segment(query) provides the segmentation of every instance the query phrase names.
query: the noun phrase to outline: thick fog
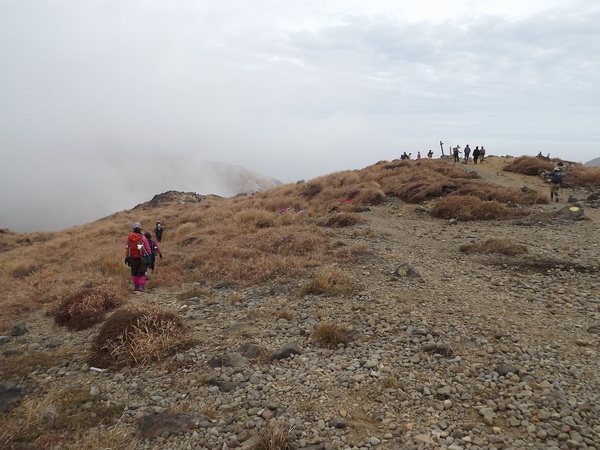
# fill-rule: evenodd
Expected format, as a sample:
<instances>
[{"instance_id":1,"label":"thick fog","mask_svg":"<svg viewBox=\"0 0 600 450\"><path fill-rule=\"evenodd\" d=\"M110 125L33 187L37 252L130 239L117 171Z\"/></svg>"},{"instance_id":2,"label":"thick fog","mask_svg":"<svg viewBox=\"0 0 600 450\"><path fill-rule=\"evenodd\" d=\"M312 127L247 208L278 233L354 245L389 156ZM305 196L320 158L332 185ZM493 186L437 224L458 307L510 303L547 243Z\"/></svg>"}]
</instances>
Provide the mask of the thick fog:
<instances>
[{"instance_id":1,"label":"thick fog","mask_svg":"<svg viewBox=\"0 0 600 450\"><path fill-rule=\"evenodd\" d=\"M91 221L149 200L155 194L172 189L225 195L226 186L206 169L206 160L239 165L286 183L342 170L363 168L380 160L397 158L403 151L440 154L439 142L449 145L484 145L490 155L548 154L582 162L599 157L600 69L600 6L595 0L482 1L454 0L425 1L293 0L278 3L270 0L211 2L184 0L171 3L157 0L27 1L0 0L0 227L20 231L53 230Z\"/></svg>"}]
</instances>

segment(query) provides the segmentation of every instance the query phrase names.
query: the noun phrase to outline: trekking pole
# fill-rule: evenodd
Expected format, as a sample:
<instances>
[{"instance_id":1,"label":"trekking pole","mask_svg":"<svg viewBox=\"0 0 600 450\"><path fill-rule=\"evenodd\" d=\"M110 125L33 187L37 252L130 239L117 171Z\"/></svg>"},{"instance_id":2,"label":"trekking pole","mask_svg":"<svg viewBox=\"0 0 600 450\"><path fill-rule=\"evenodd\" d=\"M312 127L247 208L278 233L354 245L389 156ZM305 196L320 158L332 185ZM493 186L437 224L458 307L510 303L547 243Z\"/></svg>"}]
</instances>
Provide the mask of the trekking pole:
<instances>
[{"instance_id":1,"label":"trekking pole","mask_svg":"<svg viewBox=\"0 0 600 450\"><path fill-rule=\"evenodd\" d=\"M537 197L534 201L534 205L533 203L529 218L528 220L531 220L537 200Z\"/></svg>"}]
</instances>

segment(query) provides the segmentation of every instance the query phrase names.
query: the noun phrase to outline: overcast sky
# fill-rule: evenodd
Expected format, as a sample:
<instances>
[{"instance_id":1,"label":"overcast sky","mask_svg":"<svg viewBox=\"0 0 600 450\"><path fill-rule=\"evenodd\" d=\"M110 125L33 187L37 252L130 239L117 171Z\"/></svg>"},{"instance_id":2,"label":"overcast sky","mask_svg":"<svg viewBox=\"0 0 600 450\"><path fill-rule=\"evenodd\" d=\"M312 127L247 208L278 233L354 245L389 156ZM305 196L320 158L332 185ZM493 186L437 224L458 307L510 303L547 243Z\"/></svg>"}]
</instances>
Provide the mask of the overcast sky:
<instances>
[{"instance_id":1,"label":"overcast sky","mask_svg":"<svg viewBox=\"0 0 600 450\"><path fill-rule=\"evenodd\" d=\"M89 222L150 199L155 194L171 189L219 194L219 184L203 171L203 160L233 163L288 183L342 170L361 168L379 161L396 159L403 152L440 152L439 141L449 145L484 145L490 155L548 154L584 163L600 155L600 3L596 0L178 0L0 0L0 227L20 231L51 230Z\"/></svg>"}]
</instances>

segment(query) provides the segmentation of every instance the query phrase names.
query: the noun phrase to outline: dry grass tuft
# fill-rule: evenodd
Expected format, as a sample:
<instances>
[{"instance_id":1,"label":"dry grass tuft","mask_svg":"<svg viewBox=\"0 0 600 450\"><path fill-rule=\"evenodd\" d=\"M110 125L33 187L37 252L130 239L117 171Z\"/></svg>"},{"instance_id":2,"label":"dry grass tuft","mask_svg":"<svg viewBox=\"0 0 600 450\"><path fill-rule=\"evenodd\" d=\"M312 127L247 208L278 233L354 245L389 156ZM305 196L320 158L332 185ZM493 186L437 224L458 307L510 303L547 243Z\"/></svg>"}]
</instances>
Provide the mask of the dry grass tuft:
<instances>
[{"instance_id":1,"label":"dry grass tuft","mask_svg":"<svg viewBox=\"0 0 600 450\"><path fill-rule=\"evenodd\" d=\"M275 421L269 423L259 431L256 444L252 446L252 450L285 450L290 449L293 443L293 438L292 434L293 426L284 421Z\"/></svg>"},{"instance_id":2,"label":"dry grass tuft","mask_svg":"<svg viewBox=\"0 0 600 450\"><path fill-rule=\"evenodd\" d=\"M460 251L464 253L497 253L511 256L528 253L528 249L525 245L513 243L510 239L487 239L484 243L476 244L468 244L460 246Z\"/></svg>"},{"instance_id":3,"label":"dry grass tuft","mask_svg":"<svg viewBox=\"0 0 600 450\"><path fill-rule=\"evenodd\" d=\"M72 331L80 331L89 328L102 321L106 313L116 308L122 304L123 300L119 299L114 291L102 291L95 289L87 289L76 293L69 297L59 304L55 311L54 315L55 323L61 326L65 326Z\"/></svg>"},{"instance_id":4,"label":"dry grass tuft","mask_svg":"<svg viewBox=\"0 0 600 450\"><path fill-rule=\"evenodd\" d=\"M296 314L288 309L283 309L276 312L276 317L286 319L284 320L291 321L296 315Z\"/></svg>"},{"instance_id":5,"label":"dry grass tuft","mask_svg":"<svg viewBox=\"0 0 600 450\"><path fill-rule=\"evenodd\" d=\"M123 259L111 258L107 258L102 261L100 266L100 270L103 275L108 276L121 276L128 273L128 269L123 263Z\"/></svg>"},{"instance_id":6,"label":"dry grass tuft","mask_svg":"<svg viewBox=\"0 0 600 450\"><path fill-rule=\"evenodd\" d=\"M71 355L64 351L45 352L27 353L9 358L4 358L0 370L0 376L5 380L16 380L20 378L24 378L36 370L44 371L49 368L60 364L58 363L68 361Z\"/></svg>"},{"instance_id":7,"label":"dry grass tuft","mask_svg":"<svg viewBox=\"0 0 600 450\"><path fill-rule=\"evenodd\" d=\"M525 213L509 208L496 201L484 201L472 195L465 196L448 196L438 201L431 211L431 216L436 218L449 219L455 219L463 221L480 220L504 220L514 218Z\"/></svg>"},{"instance_id":8,"label":"dry grass tuft","mask_svg":"<svg viewBox=\"0 0 600 450\"><path fill-rule=\"evenodd\" d=\"M576 166L570 170L564 180L570 184L568 185L581 187L596 188L600 187L600 167Z\"/></svg>"},{"instance_id":9,"label":"dry grass tuft","mask_svg":"<svg viewBox=\"0 0 600 450\"><path fill-rule=\"evenodd\" d=\"M301 191L300 194L303 198L304 197L309 200L312 199L318 195L323 191L323 187L321 184L314 182L315 183L310 183L305 185Z\"/></svg>"},{"instance_id":10,"label":"dry grass tuft","mask_svg":"<svg viewBox=\"0 0 600 450\"><path fill-rule=\"evenodd\" d=\"M537 157L523 156L514 159L502 169L505 171L517 173L525 175L536 176L542 171L552 171L555 165L546 160Z\"/></svg>"},{"instance_id":11,"label":"dry grass tuft","mask_svg":"<svg viewBox=\"0 0 600 450\"><path fill-rule=\"evenodd\" d=\"M23 279L34 273L38 272L42 270L43 266L39 264L29 264L25 265L21 265L15 268L11 271L12 277L16 279Z\"/></svg>"},{"instance_id":12,"label":"dry grass tuft","mask_svg":"<svg viewBox=\"0 0 600 450\"><path fill-rule=\"evenodd\" d=\"M549 203L546 196L532 191L524 192L522 190L512 187L502 187L494 186L481 182L469 182L458 189L451 194L453 196L473 196L485 201L495 201L501 203L518 204L522 205L543 204Z\"/></svg>"},{"instance_id":13,"label":"dry grass tuft","mask_svg":"<svg viewBox=\"0 0 600 450\"><path fill-rule=\"evenodd\" d=\"M350 294L356 291L359 287L354 283L350 274L334 267L325 267L317 270L312 280L305 284L300 290L298 295L302 296L311 294L316 295L328 295L333 296L337 295Z\"/></svg>"},{"instance_id":14,"label":"dry grass tuft","mask_svg":"<svg viewBox=\"0 0 600 450\"><path fill-rule=\"evenodd\" d=\"M343 263L354 262L363 260L368 257L372 257L373 253L366 244L361 244L356 246L348 248L343 248L335 252L334 259L338 262Z\"/></svg>"},{"instance_id":15,"label":"dry grass tuft","mask_svg":"<svg viewBox=\"0 0 600 450\"><path fill-rule=\"evenodd\" d=\"M134 366L146 364L159 360L175 353L189 344L185 328L181 319L173 313L149 307L133 307L115 311L104 323L94 343L89 360L91 365L98 367L111 367Z\"/></svg>"},{"instance_id":16,"label":"dry grass tuft","mask_svg":"<svg viewBox=\"0 0 600 450\"><path fill-rule=\"evenodd\" d=\"M65 388L65 389L42 392L35 398L26 398L21 405L5 415L6 421L0 434L0 448L82 448L76 444L90 443L89 436L82 436L87 431L104 425L111 424L119 419L125 406L114 402L103 402L100 397L90 395L89 388Z\"/></svg>"},{"instance_id":17,"label":"dry grass tuft","mask_svg":"<svg viewBox=\"0 0 600 450\"><path fill-rule=\"evenodd\" d=\"M313 331L311 335L311 341L323 347L334 348L341 344L346 344L350 341L349 336L351 330L345 326L331 322L324 322L326 323L319 324Z\"/></svg>"},{"instance_id":18,"label":"dry grass tuft","mask_svg":"<svg viewBox=\"0 0 600 450\"><path fill-rule=\"evenodd\" d=\"M361 223L366 220L356 213L340 213L332 216L324 223L324 226L335 228L342 228L355 225Z\"/></svg>"}]
</instances>

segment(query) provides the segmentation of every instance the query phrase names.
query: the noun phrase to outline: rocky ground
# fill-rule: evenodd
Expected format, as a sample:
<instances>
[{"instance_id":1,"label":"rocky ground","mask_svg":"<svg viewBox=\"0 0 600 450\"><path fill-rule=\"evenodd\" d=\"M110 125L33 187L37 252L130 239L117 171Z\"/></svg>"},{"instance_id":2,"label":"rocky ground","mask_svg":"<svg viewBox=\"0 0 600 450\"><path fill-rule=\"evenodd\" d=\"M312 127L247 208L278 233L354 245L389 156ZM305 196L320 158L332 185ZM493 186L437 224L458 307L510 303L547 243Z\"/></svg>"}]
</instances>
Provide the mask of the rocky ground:
<instances>
[{"instance_id":1,"label":"rocky ground","mask_svg":"<svg viewBox=\"0 0 600 450\"><path fill-rule=\"evenodd\" d=\"M598 210L584 207L587 220L538 219L539 213L564 207L567 194L583 199L588 194L580 191L567 191L559 204L537 205L526 221L454 223L429 218L426 205L408 205L394 199L361 214L367 221L356 228L335 230L335 240L352 247L364 244L368 247L359 263L342 269L351 273L360 287L358 294L343 297L295 296L298 285L276 285L245 289L198 284L185 289L208 289L209 295L181 297L183 291L151 289L130 300L181 313L198 345L157 366L98 372L85 363L86 351L98 329L73 334L52 326L51 319L38 312L26 320L28 333L3 338L0 350L35 352L58 347L77 349L71 362L30 376L39 385L54 389L73 385L86 388L105 403L124 405L121 420L104 428L103 432L118 430L130 435L133 448L211 449L252 448L256 433L280 421L295 439L292 448L327 449L435 449L600 448L600 385L598 349L600 326L600 283L598 279ZM503 158L489 158L485 164L468 168L479 171L484 179L498 184L547 189L541 180L502 173ZM334 321L353 330L351 343L333 349L321 348L309 339L313 328L326 321ZM528 247L529 254L517 256L461 253L460 245L503 237ZM421 276L404 278L398 268L406 263Z\"/></svg>"}]
</instances>

